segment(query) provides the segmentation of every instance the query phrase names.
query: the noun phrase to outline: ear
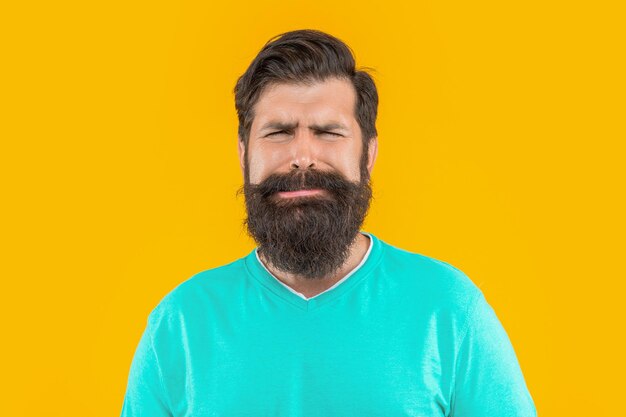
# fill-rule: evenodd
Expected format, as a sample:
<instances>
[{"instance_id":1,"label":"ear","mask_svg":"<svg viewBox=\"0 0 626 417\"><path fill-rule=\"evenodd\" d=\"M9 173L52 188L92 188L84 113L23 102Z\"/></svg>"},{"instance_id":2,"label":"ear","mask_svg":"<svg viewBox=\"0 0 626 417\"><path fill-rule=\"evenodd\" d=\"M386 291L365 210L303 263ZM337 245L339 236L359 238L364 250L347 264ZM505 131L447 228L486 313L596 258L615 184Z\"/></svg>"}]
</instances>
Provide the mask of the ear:
<instances>
[{"instance_id":1,"label":"ear","mask_svg":"<svg viewBox=\"0 0 626 417\"><path fill-rule=\"evenodd\" d=\"M244 176L245 168L246 155L245 154L245 145L243 141L242 141L240 137L238 137L238 152L241 171L242 172L242 176Z\"/></svg>"},{"instance_id":2,"label":"ear","mask_svg":"<svg viewBox=\"0 0 626 417\"><path fill-rule=\"evenodd\" d=\"M368 151L368 159L367 168L371 176L371 174L377 157L378 151L378 146L377 135L369 140Z\"/></svg>"}]
</instances>

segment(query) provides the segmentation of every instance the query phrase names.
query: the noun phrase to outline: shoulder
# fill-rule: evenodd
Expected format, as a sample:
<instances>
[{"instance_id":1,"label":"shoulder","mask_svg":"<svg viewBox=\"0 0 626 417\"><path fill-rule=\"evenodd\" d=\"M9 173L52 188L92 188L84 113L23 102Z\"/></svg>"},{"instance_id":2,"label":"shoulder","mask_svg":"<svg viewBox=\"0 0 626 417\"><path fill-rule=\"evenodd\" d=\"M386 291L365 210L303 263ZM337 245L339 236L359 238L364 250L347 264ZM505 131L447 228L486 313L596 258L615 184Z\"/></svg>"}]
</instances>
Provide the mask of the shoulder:
<instances>
[{"instance_id":1,"label":"shoulder","mask_svg":"<svg viewBox=\"0 0 626 417\"><path fill-rule=\"evenodd\" d=\"M381 265L384 274L389 275L389 281L394 282L403 290L416 297L422 302L437 310L447 307L456 310L466 311L482 297L483 293L464 271L448 262L433 257L399 248L381 241L384 253Z\"/></svg>"},{"instance_id":2,"label":"shoulder","mask_svg":"<svg viewBox=\"0 0 626 417\"><path fill-rule=\"evenodd\" d=\"M227 264L198 272L179 284L163 297L150 313L149 322L155 325L165 319L169 320L193 314L198 314L198 310L227 299L228 294L241 288L246 278L245 258L241 258Z\"/></svg>"}]
</instances>

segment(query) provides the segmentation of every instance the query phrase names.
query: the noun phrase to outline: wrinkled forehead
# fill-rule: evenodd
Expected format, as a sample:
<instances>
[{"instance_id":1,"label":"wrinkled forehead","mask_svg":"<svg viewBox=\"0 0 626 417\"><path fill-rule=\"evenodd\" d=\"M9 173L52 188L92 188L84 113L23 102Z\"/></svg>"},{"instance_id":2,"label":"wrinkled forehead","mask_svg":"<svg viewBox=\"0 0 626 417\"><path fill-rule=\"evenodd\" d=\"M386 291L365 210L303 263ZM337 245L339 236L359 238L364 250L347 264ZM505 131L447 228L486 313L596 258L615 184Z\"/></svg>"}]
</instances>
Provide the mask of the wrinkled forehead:
<instances>
[{"instance_id":1,"label":"wrinkled forehead","mask_svg":"<svg viewBox=\"0 0 626 417\"><path fill-rule=\"evenodd\" d=\"M295 124L304 123L311 123L319 125L337 124L350 129L356 124L355 112L356 100L356 93L353 85L348 79L330 78L325 80L305 83L273 83L265 87L254 107L254 119L252 123L252 129L257 130L265 126L269 123Z\"/></svg>"}]
</instances>

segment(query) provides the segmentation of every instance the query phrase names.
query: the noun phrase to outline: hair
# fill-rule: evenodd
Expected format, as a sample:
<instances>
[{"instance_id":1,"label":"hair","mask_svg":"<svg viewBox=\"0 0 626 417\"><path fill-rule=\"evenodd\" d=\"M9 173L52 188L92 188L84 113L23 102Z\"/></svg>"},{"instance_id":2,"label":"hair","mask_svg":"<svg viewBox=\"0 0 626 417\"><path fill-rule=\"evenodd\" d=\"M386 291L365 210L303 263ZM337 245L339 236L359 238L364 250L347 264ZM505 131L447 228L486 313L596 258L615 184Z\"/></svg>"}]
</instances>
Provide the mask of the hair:
<instances>
[{"instance_id":1,"label":"hair","mask_svg":"<svg viewBox=\"0 0 626 417\"><path fill-rule=\"evenodd\" d=\"M356 90L355 117L361 130L364 154L367 149L369 140L377 136L376 122L378 103L378 93L373 78L364 70L369 68L356 69L354 56L349 46L339 39L321 31L305 29L292 31L277 35L268 41L254 59L243 75L239 77L234 88L235 102L239 122L238 131L239 139L247 146L251 127L254 116L254 107L265 88L271 84L284 83L307 84L324 81L331 77L349 80Z\"/></svg>"}]
</instances>

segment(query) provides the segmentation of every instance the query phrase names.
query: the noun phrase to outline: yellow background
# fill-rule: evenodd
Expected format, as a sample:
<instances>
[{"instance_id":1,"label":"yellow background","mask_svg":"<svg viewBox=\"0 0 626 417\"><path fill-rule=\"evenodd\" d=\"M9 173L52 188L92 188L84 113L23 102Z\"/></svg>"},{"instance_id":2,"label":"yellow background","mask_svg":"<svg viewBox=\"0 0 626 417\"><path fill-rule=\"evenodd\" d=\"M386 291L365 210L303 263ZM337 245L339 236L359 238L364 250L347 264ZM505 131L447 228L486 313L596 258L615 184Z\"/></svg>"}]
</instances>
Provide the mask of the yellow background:
<instances>
[{"instance_id":1,"label":"yellow background","mask_svg":"<svg viewBox=\"0 0 626 417\"><path fill-rule=\"evenodd\" d=\"M464 270L484 292L509 334L540 416L624 416L624 217L624 16L617 2L537 1L358 1L303 2L115 1L6 2L0 10L1 82L2 273L0 367L3 416L119 416L130 362L149 312L167 292L196 272L230 262L254 248L242 227L243 199L234 195L242 180L236 155L236 120L232 92L235 81L268 38L283 31L314 27L338 36L353 48L359 65L374 67L380 95L379 158L373 175L375 198L365 229L394 245L444 260Z\"/></svg>"}]
</instances>

